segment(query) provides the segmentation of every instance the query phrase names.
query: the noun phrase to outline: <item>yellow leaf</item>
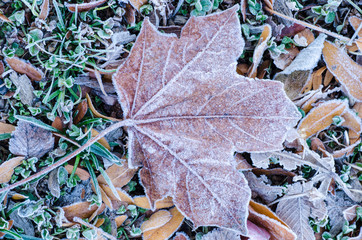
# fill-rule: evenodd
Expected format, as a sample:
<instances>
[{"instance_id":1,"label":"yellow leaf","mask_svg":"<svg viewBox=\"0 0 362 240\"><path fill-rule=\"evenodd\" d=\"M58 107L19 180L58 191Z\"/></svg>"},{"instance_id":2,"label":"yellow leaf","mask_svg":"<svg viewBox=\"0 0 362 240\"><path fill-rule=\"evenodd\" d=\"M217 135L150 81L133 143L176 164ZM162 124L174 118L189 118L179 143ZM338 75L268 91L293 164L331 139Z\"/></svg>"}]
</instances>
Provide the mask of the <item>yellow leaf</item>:
<instances>
[{"instance_id":1,"label":"yellow leaf","mask_svg":"<svg viewBox=\"0 0 362 240\"><path fill-rule=\"evenodd\" d=\"M333 117L341 115L348 107L346 101L336 100L332 100L323 103L319 105L310 111L308 115L302 120L298 127L298 131L301 136L306 139L314 134L327 128L333 123Z\"/></svg>"},{"instance_id":2,"label":"yellow leaf","mask_svg":"<svg viewBox=\"0 0 362 240\"><path fill-rule=\"evenodd\" d=\"M14 168L20 165L22 162L24 158L25 157L15 157L6 161L0 165L0 183L5 183L9 182L11 178L14 171Z\"/></svg>"},{"instance_id":3,"label":"yellow leaf","mask_svg":"<svg viewBox=\"0 0 362 240\"><path fill-rule=\"evenodd\" d=\"M112 182L114 186L120 188L126 185L133 177L137 171L137 169L132 169L128 168L128 164L129 163L125 162L121 166L116 164L114 164L107 169L106 172L108 176ZM102 184L107 184L107 183L102 175L99 175L97 178L98 182Z\"/></svg>"},{"instance_id":4,"label":"yellow leaf","mask_svg":"<svg viewBox=\"0 0 362 240\"><path fill-rule=\"evenodd\" d=\"M141 229L143 233L145 232L159 228L163 226L168 222L171 220L172 216L170 212L166 210L160 210L153 214L152 214L150 218L141 225Z\"/></svg>"},{"instance_id":5,"label":"yellow leaf","mask_svg":"<svg viewBox=\"0 0 362 240\"><path fill-rule=\"evenodd\" d=\"M170 209L170 214L171 212L172 216L171 220L161 227L156 229L145 232L144 232L143 236L143 240L163 240L167 239L174 234L181 225L184 219L184 216L178 211L176 207Z\"/></svg>"},{"instance_id":6,"label":"yellow leaf","mask_svg":"<svg viewBox=\"0 0 362 240\"><path fill-rule=\"evenodd\" d=\"M354 98L358 101L362 101L362 67L351 59L344 50L340 49L330 42L326 41L324 44L323 53L324 59L327 65L328 70L331 72L346 90L348 95Z\"/></svg>"},{"instance_id":7,"label":"yellow leaf","mask_svg":"<svg viewBox=\"0 0 362 240\"><path fill-rule=\"evenodd\" d=\"M144 196L138 196L133 199L136 206L146 209L151 209L151 207L148 199ZM156 202L156 209L165 208L167 208L173 206L174 204L171 197L168 197L166 198Z\"/></svg>"}]
</instances>

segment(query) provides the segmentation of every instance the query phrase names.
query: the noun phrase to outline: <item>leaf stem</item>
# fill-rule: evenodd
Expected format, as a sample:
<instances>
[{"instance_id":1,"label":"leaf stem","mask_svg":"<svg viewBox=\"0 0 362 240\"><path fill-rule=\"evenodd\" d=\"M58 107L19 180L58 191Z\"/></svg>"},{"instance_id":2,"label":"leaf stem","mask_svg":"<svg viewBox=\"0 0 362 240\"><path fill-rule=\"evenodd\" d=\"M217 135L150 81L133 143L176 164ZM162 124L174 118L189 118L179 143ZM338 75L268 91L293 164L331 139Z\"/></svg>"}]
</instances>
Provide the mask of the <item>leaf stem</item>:
<instances>
[{"instance_id":1,"label":"leaf stem","mask_svg":"<svg viewBox=\"0 0 362 240\"><path fill-rule=\"evenodd\" d=\"M127 126L132 122L128 119L126 120L120 121L115 123L107 128L91 139L82 146L73 152L63 158L57 162L49 166L33 175L29 177L19 181L13 184L0 189L0 194L4 192L20 186L35 179L36 179L58 167L65 163L85 150L89 147L107 134L114 130L121 127Z\"/></svg>"},{"instance_id":2,"label":"leaf stem","mask_svg":"<svg viewBox=\"0 0 362 240\"><path fill-rule=\"evenodd\" d=\"M326 34L333 37L341 40L345 42L349 42L351 39L348 38L322 28L308 23L285 15L281 13L275 11L267 7L265 7L266 10L272 14L276 15L287 20L292 21L296 23L304 26L309 28Z\"/></svg>"}]
</instances>

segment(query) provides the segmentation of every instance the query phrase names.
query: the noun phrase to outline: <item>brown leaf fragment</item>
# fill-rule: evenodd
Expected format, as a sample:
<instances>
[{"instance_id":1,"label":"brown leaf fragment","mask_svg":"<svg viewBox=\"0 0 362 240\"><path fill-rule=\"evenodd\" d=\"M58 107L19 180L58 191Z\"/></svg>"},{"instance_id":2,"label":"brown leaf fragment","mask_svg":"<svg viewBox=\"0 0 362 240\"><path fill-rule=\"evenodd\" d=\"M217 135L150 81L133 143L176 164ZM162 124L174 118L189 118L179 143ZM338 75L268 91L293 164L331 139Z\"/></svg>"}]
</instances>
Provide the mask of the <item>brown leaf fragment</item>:
<instances>
[{"instance_id":1,"label":"brown leaf fragment","mask_svg":"<svg viewBox=\"0 0 362 240\"><path fill-rule=\"evenodd\" d=\"M355 110L360 118L362 118L362 103L360 102L356 102L353 107L353 110Z\"/></svg>"},{"instance_id":2,"label":"brown leaf fragment","mask_svg":"<svg viewBox=\"0 0 362 240\"><path fill-rule=\"evenodd\" d=\"M352 29L357 30L359 26L362 22L362 19L361 19L356 16L352 16L348 19L350 23L350 25L354 28ZM358 33L358 37L361 38L362 38L362 28Z\"/></svg>"},{"instance_id":3,"label":"brown leaf fragment","mask_svg":"<svg viewBox=\"0 0 362 240\"><path fill-rule=\"evenodd\" d=\"M181 225L184 219L184 216L178 211L176 207L173 208L168 211L171 213L172 217L166 224L159 228L145 232L143 234L143 240L162 240L167 239L175 233Z\"/></svg>"},{"instance_id":4,"label":"brown leaf fragment","mask_svg":"<svg viewBox=\"0 0 362 240\"><path fill-rule=\"evenodd\" d=\"M127 215L120 215L122 216L117 216L115 219L115 221L118 229L122 224L123 224L128 217Z\"/></svg>"},{"instance_id":5,"label":"brown leaf fragment","mask_svg":"<svg viewBox=\"0 0 362 240\"><path fill-rule=\"evenodd\" d=\"M329 85L333 78L334 77L332 73L327 69L323 83L323 84L325 87Z\"/></svg>"},{"instance_id":6,"label":"brown leaf fragment","mask_svg":"<svg viewBox=\"0 0 362 240\"><path fill-rule=\"evenodd\" d=\"M10 124L5 124L7 123L0 122L0 134L11 133L15 130L15 126L14 126Z\"/></svg>"},{"instance_id":7,"label":"brown leaf fragment","mask_svg":"<svg viewBox=\"0 0 362 240\"><path fill-rule=\"evenodd\" d=\"M19 194L15 193L17 194L12 195L12 197L11 198L16 201L19 200L24 200L29 198L30 197L25 195Z\"/></svg>"},{"instance_id":8,"label":"brown leaf fragment","mask_svg":"<svg viewBox=\"0 0 362 240\"><path fill-rule=\"evenodd\" d=\"M289 66L282 71L282 72L275 75L274 79L280 81L284 83L284 88L289 98L293 99L299 96L304 88L309 78L310 78L311 72L318 62L322 53L323 43L327 35L321 34L306 48L302 50Z\"/></svg>"},{"instance_id":9,"label":"brown leaf fragment","mask_svg":"<svg viewBox=\"0 0 362 240\"><path fill-rule=\"evenodd\" d=\"M12 72L10 75L10 79L16 87L16 93L18 93L21 101L24 104L31 105L33 101L34 97L34 95L33 93L34 89L30 80L27 76L28 75L21 75L19 76L16 72Z\"/></svg>"},{"instance_id":10,"label":"brown leaf fragment","mask_svg":"<svg viewBox=\"0 0 362 240\"><path fill-rule=\"evenodd\" d=\"M125 164L121 165L114 164L107 169L106 172L111 181L116 188L120 188L126 185L133 177L137 171L137 169L133 169L129 168L127 162L123 163ZM102 184L107 184L107 183L103 176L99 175L97 178L98 182Z\"/></svg>"},{"instance_id":11,"label":"brown leaf fragment","mask_svg":"<svg viewBox=\"0 0 362 240\"><path fill-rule=\"evenodd\" d=\"M271 236L268 231L267 231L263 228L259 226L248 220L247 224L248 228L248 238L254 240L269 240Z\"/></svg>"},{"instance_id":12,"label":"brown leaf fragment","mask_svg":"<svg viewBox=\"0 0 362 240\"><path fill-rule=\"evenodd\" d=\"M9 19L2 13L0 11L0 20L4 21L5 22L12 23L13 25L13 22Z\"/></svg>"},{"instance_id":13,"label":"brown leaf fragment","mask_svg":"<svg viewBox=\"0 0 362 240\"><path fill-rule=\"evenodd\" d=\"M41 10L39 15L38 18L44 20L48 17L49 13L50 6L49 4L49 0L43 0L43 2L41 6Z\"/></svg>"},{"instance_id":14,"label":"brown leaf fragment","mask_svg":"<svg viewBox=\"0 0 362 240\"><path fill-rule=\"evenodd\" d=\"M89 108L95 117L107 119L113 121L119 121L119 119L111 118L113 117L108 117L98 112L93 105L93 104L89 95L87 94L86 93L86 97L88 105Z\"/></svg>"},{"instance_id":15,"label":"brown leaf fragment","mask_svg":"<svg viewBox=\"0 0 362 240\"><path fill-rule=\"evenodd\" d=\"M333 157L336 159L344 157L347 157L354 153L354 148L360 144L361 142L360 138L359 140L352 144L340 150L333 152Z\"/></svg>"},{"instance_id":16,"label":"brown leaf fragment","mask_svg":"<svg viewBox=\"0 0 362 240\"><path fill-rule=\"evenodd\" d=\"M295 35L294 39L296 42L296 38L298 39L302 39L304 38L306 42L306 46L307 46L312 43L315 39L314 35L310 29L306 28L305 29Z\"/></svg>"},{"instance_id":17,"label":"brown leaf fragment","mask_svg":"<svg viewBox=\"0 0 362 240\"><path fill-rule=\"evenodd\" d=\"M118 197L114 195L111 189L108 185L102 184L100 184L101 187L104 192L111 201L119 201L119 199L123 202L125 202L129 204L134 204L134 201L131 196L128 195L127 192L119 188L116 189L118 194Z\"/></svg>"},{"instance_id":18,"label":"brown leaf fragment","mask_svg":"<svg viewBox=\"0 0 362 240\"><path fill-rule=\"evenodd\" d=\"M77 167L76 172L75 170L75 175L76 175L83 181L85 181L89 179L90 178L90 174L85 170L81 168ZM65 166L66 171L67 169L68 174L71 174L73 170L74 166L69 164Z\"/></svg>"},{"instance_id":19,"label":"brown leaf fragment","mask_svg":"<svg viewBox=\"0 0 362 240\"><path fill-rule=\"evenodd\" d=\"M135 205L141 208L147 209L151 209L151 206L147 197L143 196L138 196L133 199ZM160 200L156 202L156 209L168 208L174 206L174 204L172 200L172 198L168 197L167 198Z\"/></svg>"},{"instance_id":20,"label":"brown leaf fragment","mask_svg":"<svg viewBox=\"0 0 362 240\"><path fill-rule=\"evenodd\" d=\"M94 1L86 3L78 4L71 4L66 2L65 5L68 9L69 11L74 12L75 12L77 8L78 13L79 12L82 12L89 11L107 2L107 0L97 0L99 1Z\"/></svg>"},{"instance_id":21,"label":"brown leaf fragment","mask_svg":"<svg viewBox=\"0 0 362 240\"><path fill-rule=\"evenodd\" d=\"M135 25L136 17L136 10L131 4L127 4L125 8L125 12L124 16L126 20L126 21L129 25L133 26Z\"/></svg>"},{"instance_id":22,"label":"brown leaf fragment","mask_svg":"<svg viewBox=\"0 0 362 240\"><path fill-rule=\"evenodd\" d=\"M354 221L357 215L357 207L361 208L361 206L359 205L354 205L350 207L349 207L343 211L343 215L345 219L349 222Z\"/></svg>"},{"instance_id":23,"label":"brown leaf fragment","mask_svg":"<svg viewBox=\"0 0 362 240\"><path fill-rule=\"evenodd\" d=\"M139 11L140 10L140 6L141 8L146 2L147 4L148 0L129 0L129 2L133 7Z\"/></svg>"},{"instance_id":24,"label":"brown leaf fragment","mask_svg":"<svg viewBox=\"0 0 362 240\"><path fill-rule=\"evenodd\" d=\"M333 117L342 115L347 108L348 110L348 106L346 101L336 100L330 100L319 105L310 111L306 116L300 123L298 127L298 131L303 138L306 139L314 134L327 128L333 123Z\"/></svg>"},{"instance_id":25,"label":"brown leaf fragment","mask_svg":"<svg viewBox=\"0 0 362 240\"><path fill-rule=\"evenodd\" d=\"M43 78L43 74L44 75L42 71L36 68L29 63L28 63L23 60L16 57L12 57L14 58L6 58L5 60L10 67L15 71L22 74L26 74L31 80L39 81Z\"/></svg>"},{"instance_id":26,"label":"brown leaf fragment","mask_svg":"<svg viewBox=\"0 0 362 240\"><path fill-rule=\"evenodd\" d=\"M314 91L315 90L319 89L319 88L322 84L322 75L323 73L326 69L326 67L323 67L317 70L318 71L313 72L312 77L312 82Z\"/></svg>"},{"instance_id":27,"label":"brown leaf fragment","mask_svg":"<svg viewBox=\"0 0 362 240\"><path fill-rule=\"evenodd\" d=\"M62 120L58 115L57 118L56 116L51 126L55 128L60 131L63 131L64 127L64 124Z\"/></svg>"},{"instance_id":28,"label":"brown leaf fragment","mask_svg":"<svg viewBox=\"0 0 362 240\"><path fill-rule=\"evenodd\" d=\"M256 47L253 54L253 63L250 70L248 74L248 77L255 78L257 74L257 68L259 64L262 59L263 54L267 47L267 43L271 37L272 30L270 25L266 24L260 36L260 38Z\"/></svg>"},{"instance_id":29,"label":"brown leaf fragment","mask_svg":"<svg viewBox=\"0 0 362 240\"><path fill-rule=\"evenodd\" d=\"M140 228L144 234L144 232L145 232L159 228L163 226L168 222L171 220L172 216L170 212L166 210L160 210L151 215L151 216L147 221L143 222Z\"/></svg>"},{"instance_id":30,"label":"brown leaf fragment","mask_svg":"<svg viewBox=\"0 0 362 240\"><path fill-rule=\"evenodd\" d=\"M355 132L355 135L360 135L361 133L361 119L357 114L357 113L349 109L345 109L347 110L342 114L342 119L343 117L344 121L341 125L341 126L346 127Z\"/></svg>"},{"instance_id":31,"label":"brown leaf fragment","mask_svg":"<svg viewBox=\"0 0 362 240\"><path fill-rule=\"evenodd\" d=\"M105 137L102 138L97 141L97 142L105 147L106 149L111 150L110 146L108 142ZM99 133L98 131L93 128L91 130L91 137L94 137L98 135Z\"/></svg>"},{"instance_id":32,"label":"brown leaf fragment","mask_svg":"<svg viewBox=\"0 0 362 240\"><path fill-rule=\"evenodd\" d=\"M54 143L54 139L51 132L38 127L26 122L19 121L18 125L13 133L9 143L9 149L12 154L19 155L29 157L35 157L40 158L47 153L53 149Z\"/></svg>"},{"instance_id":33,"label":"brown leaf fragment","mask_svg":"<svg viewBox=\"0 0 362 240\"><path fill-rule=\"evenodd\" d=\"M73 121L74 124L77 124L82 120L86 113L88 109L87 101L83 100L85 101L80 102L77 106L75 110L76 114Z\"/></svg>"},{"instance_id":34,"label":"brown leaf fragment","mask_svg":"<svg viewBox=\"0 0 362 240\"><path fill-rule=\"evenodd\" d=\"M68 221L72 222L74 217L78 217L83 219L85 218L89 218L98 208L99 207L95 204L92 205L92 207L90 202L80 202L67 206L61 208L64 210L65 216Z\"/></svg>"},{"instance_id":35,"label":"brown leaf fragment","mask_svg":"<svg viewBox=\"0 0 362 240\"><path fill-rule=\"evenodd\" d=\"M0 166L0 183L5 183L9 182L14 172L15 167L19 166L23 161L24 159L24 157L15 157L3 162Z\"/></svg>"},{"instance_id":36,"label":"brown leaf fragment","mask_svg":"<svg viewBox=\"0 0 362 240\"><path fill-rule=\"evenodd\" d=\"M209 225L231 228L240 233L247 234L246 220L247 216L247 204L250 198L250 190L243 175L234 168L233 151L262 151L282 149L286 131L296 124L300 116L296 108L287 98L279 82L249 79L237 74L235 70L237 57L242 53L244 42L241 36L240 24L236 13L238 6L228 10L203 17L191 18L183 28L180 39L173 35L160 34L146 19L128 58L113 76L113 82L117 92L127 124L128 136L129 162L130 166L143 166L140 172L141 181L153 210L157 200L170 196L179 210L187 217L193 221L195 227Z\"/></svg>"},{"instance_id":37,"label":"brown leaf fragment","mask_svg":"<svg viewBox=\"0 0 362 240\"><path fill-rule=\"evenodd\" d=\"M175 240L189 240L191 239L187 236L189 235L187 235L183 232L177 232L174 238L172 239Z\"/></svg>"},{"instance_id":38,"label":"brown leaf fragment","mask_svg":"<svg viewBox=\"0 0 362 240\"><path fill-rule=\"evenodd\" d=\"M325 63L326 62L328 70L332 73L345 89L347 95L358 101L362 101L362 66L353 61L347 54L345 51L337 47L333 44L327 41L324 43L323 54Z\"/></svg>"}]
</instances>

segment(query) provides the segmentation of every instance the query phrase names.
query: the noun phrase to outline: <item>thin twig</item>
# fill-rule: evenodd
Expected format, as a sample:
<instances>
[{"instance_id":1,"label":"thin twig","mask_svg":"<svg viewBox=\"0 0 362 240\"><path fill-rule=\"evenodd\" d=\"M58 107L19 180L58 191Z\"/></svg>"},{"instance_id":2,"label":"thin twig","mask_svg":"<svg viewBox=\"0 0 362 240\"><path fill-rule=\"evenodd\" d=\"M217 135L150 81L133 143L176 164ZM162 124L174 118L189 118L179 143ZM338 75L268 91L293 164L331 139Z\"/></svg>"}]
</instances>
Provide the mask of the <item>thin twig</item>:
<instances>
[{"instance_id":1,"label":"thin twig","mask_svg":"<svg viewBox=\"0 0 362 240\"><path fill-rule=\"evenodd\" d=\"M361 22L353 35L351 39L348 43L347 45L351 45L354 40L359 34L359 33L362 28L362 22Z\"/></svg>"},{"instance_id":2,"label":"thin twig","mask_svg":"<svg viewBox=\"0 0 362 240\"><path fill-rule=\"evenodd\" d=\"M78 144L78 143L67 137L62 135L62 134L57 133L53 132L53 136L54 135L66 140L67 141L78 147L80 147L82 146Z\"/></svg>"},{"instance_id":3,"label":"thin twig","mask_svg":"<svg viewBox=\"0 0 362 240\"><path fill-rule=\"evenodd\" d=\"M0 189L0 194L7 191L20 186L28 182L38 178L47 173L60 166L79 154L110 132L121 127L126 126L129 124L129 120L124 120L113 124L101 132L96 136L91 139L85 144L73 152L63 158L57 162L51 165L31 176L6 187Z\"/></svg>"},{"instance_id":4,"label":"thin twig","mask_svg":"<svg viewBox=\"0 0 362 240\"><path fill-rule=\"evenodd\" d=\"M285 15L275 11L267 7L265 7L266 10L272 14L276 15L287 20L292 21L299 24L312 29L326 34L333 37L341 40L345 42L349 42L351 39L348 38L322 28L308 23Z\"/></svg>"},{"instance_id":5,"label":"thin twig","mask_svg":"<svg viewBox=\"0 0 362 240\"><path fill-rule=\"evenodd\" d=\"M75 222L77 222L89 228L91 228L100 233L104 236L108 238L114 240L118 240L115 237L105 232L100 228L98 228L95 226L89 223L84 221L80 218L78 217L74 217L73 220Z\"/></svg>"}]
</instances>

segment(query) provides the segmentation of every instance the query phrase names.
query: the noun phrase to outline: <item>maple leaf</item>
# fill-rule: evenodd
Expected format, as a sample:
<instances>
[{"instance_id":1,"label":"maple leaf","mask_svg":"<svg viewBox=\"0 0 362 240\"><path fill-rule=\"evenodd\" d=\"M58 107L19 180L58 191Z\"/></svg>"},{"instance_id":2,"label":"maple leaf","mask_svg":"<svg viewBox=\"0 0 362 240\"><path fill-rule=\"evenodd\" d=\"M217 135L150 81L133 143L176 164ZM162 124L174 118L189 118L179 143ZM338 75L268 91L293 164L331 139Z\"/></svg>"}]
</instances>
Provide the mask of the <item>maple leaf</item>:
<instances>
[{"instance_id":1,"label":"maple leaf","mask_svg":"<svg viewBox=\"0 0 362 240\"><path fill-rule=\"evenodd\" d=\"M140 172L141 181L153 209L157 200L170 196L182 214L193 221L195 227L202 225L210 225L233 229L244 235L248 234L246 223L251 192L244 176L236 170L233 155L234 151L262 152L282 149L285 133L296 124L301 115L283 91L283 86L280 82L256 80L243 77L236 73L236 60L242 53L244 42L241 36L240 25L236 6L226 11L198 18L192 17L184 27L180 39L172 34L162 34L146 19L129 56L113 76L113 82L118 94L128 132L128 153L130 167L143 166Z\"/></svg>"}]
</instances>

